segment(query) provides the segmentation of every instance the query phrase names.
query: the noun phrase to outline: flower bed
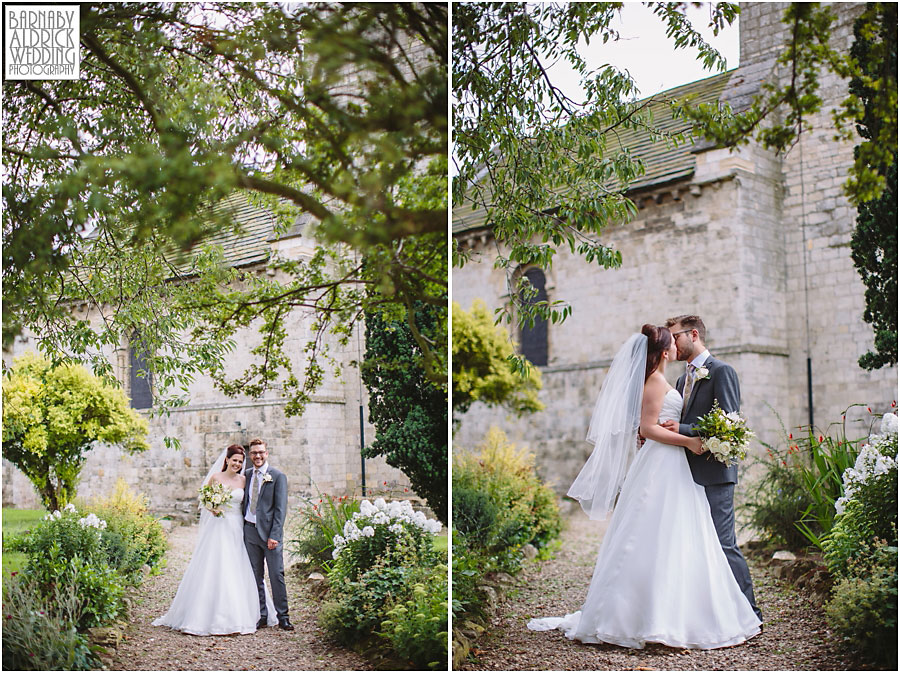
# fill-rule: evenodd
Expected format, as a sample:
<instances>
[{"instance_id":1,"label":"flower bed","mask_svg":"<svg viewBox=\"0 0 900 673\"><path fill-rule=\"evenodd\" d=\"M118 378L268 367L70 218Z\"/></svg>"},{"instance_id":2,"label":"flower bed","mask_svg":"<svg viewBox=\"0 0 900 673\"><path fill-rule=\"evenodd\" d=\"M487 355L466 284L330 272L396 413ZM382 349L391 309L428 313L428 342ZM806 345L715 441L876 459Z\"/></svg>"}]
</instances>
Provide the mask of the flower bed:
<instances>
[{"instance_id":1,"label":"flower bed","mask_svg":"<svg viewBox=\"0 0 900 673\"><path fill-rule=\"evenodd\" d=\"M446 667L448 627L447 622L447 575L446 554L435 550L432 537L441 531L443 525L416 511L407 500L386 501L382 498L358 501L324 495L302 511L296 538L290 542L293 551L318 560L327 573L329 590L320 614L320 622L327 632L339 642L371 656L391 658L394 666L442 669Z\"/></svg>"},{"instance_id":2,"label":"flower bed","mask_svg":"<svg viewBox=\"0 0 900 673\"><path fill-rule=\"evenodd\" d=\"M159 564L166 549L165 537L159 523L146 512L144 499L124 491L124 485L120 485L115 496L80 514L72 503L47 515L27 533L14 541L15 548L26 555L26 561L21 572L13 573L3 586L4 627L3 632L4 663L16 661L15 669L34 670L53 668L88 669L98 666L98 648L88 645L87 629L111 624L125 617L125 590L141 581L143 565Z\"/></svg>"}]
</instances>

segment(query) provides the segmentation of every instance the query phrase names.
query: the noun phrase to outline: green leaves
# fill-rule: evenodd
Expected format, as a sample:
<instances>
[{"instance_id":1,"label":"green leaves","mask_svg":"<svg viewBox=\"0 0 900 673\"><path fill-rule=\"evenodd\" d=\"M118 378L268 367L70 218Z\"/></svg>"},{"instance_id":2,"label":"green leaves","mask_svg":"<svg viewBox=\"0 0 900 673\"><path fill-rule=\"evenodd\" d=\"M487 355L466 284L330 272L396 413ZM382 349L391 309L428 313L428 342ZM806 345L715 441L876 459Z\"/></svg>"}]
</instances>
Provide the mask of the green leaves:
<instances>
[{"instance_id":1,"label":"green leaves","mask_svg":"<svg viewBox=\"0 0 900 673\"><path fill-rule=\"evenodd\" d=\"M12 368L5 374L3 384L3 454L31 480L48 510L60 509L73 499L84 457L94 441L117 444L130 453L146 450L147 422L129 407L128 401L121 389L109 385L80 366L67 364L55 366L33 353L27 353L15 360Z\"/></svg>"},{"instance_id":2,"label":"green leaves","mask_svg":"<svg viewBox=\"0 0 900 673\"><path fill-rule=\"evenodd\" d=\"M275 387L287 398L287 414L300 413L333 364L325 342L343 345L368 305L404 310L416 299L438 306L446 292L447 4L283 5L245 3L83 5L83 63L79 81L4 82L4 164L9 170L3 189L4 345L27 328L37 334L41 349L55 359L75 358L110 376L109 351L126 346L135 328L140 328L161 414L184 402L187 386L199 372L209 372L224 393L260 395ZM277 215L273 240L303 221L306 248L317 248L307 260L272 258L267 277L229 270L228 248L245 233L230 204L245 198ZM286 355L293 310L309 311L316 326L298 349L302 362ZM250 349L255 361L243 372L225 372L225 360L236 340L258 329ZM420 343L431 380L446 379L445 338ZM203 247L214 238L226 248L219 252Z\"/></svg>"},{"instance_id":3,"label":"green leaves","mask_svg":"<svg viewBox=\"0 0 900 673\"><path fill-rule=\"evenodd\" d=\"M483 221L499 244L495 265L506 270L511 303L504 311L522 325L532 316L553 317L538 304L523 305L514 289L518 269L532 265L550 269L557 250L563 246L603 269L620 266L622 256L600 241L608 225L628 222L638 209L624 196L630 184L644 173L640 160L618 144L617 134L630 129L646 129L658 139L684 143L684 136L668 137L654 122L648 105L634 102L638 92L629 73L606 63L592 70L577 51L580 40L600 39L605 42L619 38L610 25L622 3L523 4L519 3L467 3L454 5L453 62L454 92L454 143L457 173L452 185L454 210ZM653 11L667 22L668 32L677 45L697 49L707 68L724 68L724 61L697 33L683 15L681 3L657 3ZM556 60L566 60L580 76L587 100L580 102L569 99L554 84L545 67ZM710 19L717 29L736 18L737 5L717 2ZM456 251L453 264L463 266L467 257Z\"/></svg>"},{"instance_id":4,"label":"green leaves","mask_svg":"<svg viewBox=\"0 0 900 673\"><path fill-rule=\"evenodd\" d=\"M478 299L468 313L454 301L452 310L453 388L453 413L463 413L477 400L492 406L498 405L503 406L517 415L543 410L543 405L539 400L537 394L541 387L541 372L515 355L507 333L501 328L496 327L484 303ZM569 307L552 309L556 312L556 322L568 315Z\"/></svg>"}]
</instances>

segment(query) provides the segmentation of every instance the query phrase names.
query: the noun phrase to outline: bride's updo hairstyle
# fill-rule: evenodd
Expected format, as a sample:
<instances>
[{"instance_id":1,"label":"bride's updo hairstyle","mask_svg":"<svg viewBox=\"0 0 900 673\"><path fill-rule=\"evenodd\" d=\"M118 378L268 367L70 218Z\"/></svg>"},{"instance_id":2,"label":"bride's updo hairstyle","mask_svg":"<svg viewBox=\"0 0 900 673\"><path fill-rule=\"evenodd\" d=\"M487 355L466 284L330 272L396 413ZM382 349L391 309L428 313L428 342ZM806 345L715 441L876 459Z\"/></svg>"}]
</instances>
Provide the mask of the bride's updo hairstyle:
<instances>
[{"instance_id":1,"label":"bride's updo hairstyle","mask_svg":"<svg viewBox=\"0 0 900 673\"><path fill-rule=\"evenodd\" d=\"M647 357L645 375L645 382L649 379L650 375L657 369L661 360L663 352L667 351L672 341L671 331L666 327L662 326L658 327L650 324L643 324L641 332L648 338L647 351Z\"/></svg>"},{"instance_id":2,"label":"bride's updo hairstyle","mask_svg":"<svg viewBox=\"0 0 900 673\"><path fill-rule=\"evenodd\" d=\"M245 453L244 448L240 445L230 445L227 449L227 454L221 471L226 471L228 462L233 455L239 454L245 459Z\"/></svg>"}]
</instances>

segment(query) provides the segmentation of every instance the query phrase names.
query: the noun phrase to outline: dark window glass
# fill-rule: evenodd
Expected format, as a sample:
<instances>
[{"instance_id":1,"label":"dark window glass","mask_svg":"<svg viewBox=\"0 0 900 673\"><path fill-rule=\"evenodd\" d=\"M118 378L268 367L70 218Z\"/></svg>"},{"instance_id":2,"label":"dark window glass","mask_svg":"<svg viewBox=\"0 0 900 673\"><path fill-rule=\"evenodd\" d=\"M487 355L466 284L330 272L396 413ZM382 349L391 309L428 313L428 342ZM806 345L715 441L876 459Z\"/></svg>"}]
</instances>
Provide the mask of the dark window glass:
<instances>
[{"instance_id":1,"label":"dark window glass","mask_svg":"<svg viewBox=\"0 0 900 673\"><path fill-rule=\"evenodd\" d=\"M520 346L521 352L534 366L546 366L548 362L548 329L546 320L536 318L533 327L524 326L520 332ZM530 303L547 300L547 296L544 273L540 269L533 268L525 272L525 276L537 291L537 295L530 299Z\"/></svg>"},{"instance_id":2,"label":"dark window glass","mask_svg":"<svg viewBox=\"0 0 900 673\"><path fill-rule=\"evenodd\" d=\"M146 409L152 407L153 403L152 390L152 377L146 362L145 352L138 334L132 336L130 347L130 379L131 407L137 409Z\"/></svg>"}]
</instances>

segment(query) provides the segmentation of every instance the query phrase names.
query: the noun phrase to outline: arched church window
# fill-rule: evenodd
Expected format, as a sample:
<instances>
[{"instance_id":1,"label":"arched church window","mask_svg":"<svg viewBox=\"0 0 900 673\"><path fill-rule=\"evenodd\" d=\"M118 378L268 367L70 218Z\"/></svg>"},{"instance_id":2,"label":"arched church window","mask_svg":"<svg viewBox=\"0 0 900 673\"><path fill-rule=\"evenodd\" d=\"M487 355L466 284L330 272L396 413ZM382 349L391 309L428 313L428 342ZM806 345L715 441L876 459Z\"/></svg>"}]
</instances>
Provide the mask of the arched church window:
<instances>
[{"instance_id":1,"label":"arched church window","mask_svg":"<svg viewBox=\"0 0 900 673\"><path fill-rule=\"evenodd\" d=\"M546 366L548 362L548 328L546 319L535 318L533 327L526 325L520 329L519 339L521 352L534 366ZM544 273L540 269L530 268L523 274L530 282L532 286L538 292L535 296L528 298L522 295L522 301L526 303L533 303L547 300L546 281Z\"/></svg>"},{"instance_id":2,"label":"arched church window","mask_svg":"<svg viewBox=\"0 0 900 673\"><path fill-rule=\"evenodd\" d=\"M130 342L129 376L131 407L137 409L147 409L153 406L152 381L152 375L146 360L146 351L137 331L132 336Z\"/></svg>"}]
</instances>

